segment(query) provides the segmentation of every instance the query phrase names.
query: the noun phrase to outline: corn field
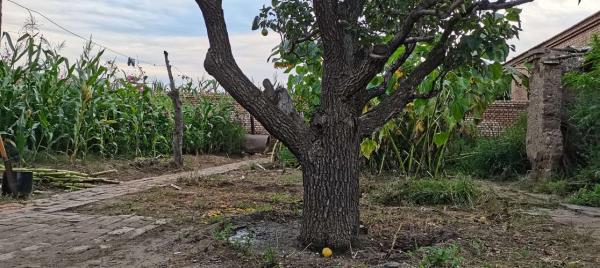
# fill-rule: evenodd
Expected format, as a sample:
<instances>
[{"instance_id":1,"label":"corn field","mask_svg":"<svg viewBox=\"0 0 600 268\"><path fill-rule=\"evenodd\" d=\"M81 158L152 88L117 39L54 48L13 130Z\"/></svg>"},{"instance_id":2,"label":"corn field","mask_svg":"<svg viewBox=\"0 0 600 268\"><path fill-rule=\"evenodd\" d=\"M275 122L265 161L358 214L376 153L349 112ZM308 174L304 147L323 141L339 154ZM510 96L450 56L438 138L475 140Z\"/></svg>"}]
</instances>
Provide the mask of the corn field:
<instances>
[{"instance_id":1,"label":"corn field","mask_svg":"<svg viewBox=\"0 0 600 268\"><path fill-rule=\"evenodd\" d=\"M102 63L103 51L95 53L91 45L87 45L78 59L72 63L49 45L43 38L25 34L16 40L5 34L6 51L0 64L0 133L15 149L23 162L44 155L65 154L73 160L93 154L108 158L120 156L154 156L171 153L172 104L160 82L149 87L141 69L136 75L126 74L117 68L113 62ZM197 153L232 152L239 151L239 141L244 133L240 125L232 121L233 102L223 101L216 102L203 101L196 107L184 107L187 129L185 135L189 140L184 151ZM189 91L199 90L190 83L183 88Z\"/></svg>"}]
</instances>

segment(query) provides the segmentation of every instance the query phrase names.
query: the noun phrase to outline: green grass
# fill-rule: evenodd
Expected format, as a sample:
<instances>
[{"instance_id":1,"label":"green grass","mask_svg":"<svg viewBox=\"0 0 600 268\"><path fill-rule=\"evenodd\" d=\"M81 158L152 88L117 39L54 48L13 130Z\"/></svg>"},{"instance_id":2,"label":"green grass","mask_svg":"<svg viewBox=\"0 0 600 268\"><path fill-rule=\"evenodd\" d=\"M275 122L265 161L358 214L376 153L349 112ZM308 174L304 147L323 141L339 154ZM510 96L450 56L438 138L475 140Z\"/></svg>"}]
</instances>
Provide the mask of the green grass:
<instances>
[{"instance_id":1,"label":"green grass","mask_svg":"<svg viewBox=\"0 0 600 268\"><path fill-rule=\"evenodd\" d=\"M458 245L454 244L447 247L425 247L418 250L424 252L424 257L417 267L421 268L429 268L440 267L457 268L462 266L463 259L460 255L461 248Z\"/></svg>"},{"instance_id":2,"label":"green grass","mask_svg":"<svg viewBox=\"0 0 600 268\"><path fill-rule=\"evenodd\" d=\"M277 254L273 248L271 247L269 247L264 253L262 257L263 263L263 267L268 268L274 267L278 267L277 258Z\"/></svg>"},{"instance_id":3,"label":"green grass","mask_svg":"<svg viewBox=\"0 0 600 268\"><path fill-rule=\"evenodd\" d=\"M297 159L294 155L287 147L283 146L279 149L278 155L278 159L281 164L286 167L296 167L300 164L299 163Z\"/></svg>"},{"instance_id":4,"label":"green grass","mask_svg":"<svg viewBox=\"0 0 600 268\"><path fill-rule=\"evenodd\" d=\"M303 180L302 175L300 172L289 172L291 173L287 173L280 176L281 180L285 186L288 186L301 185Z\"/></svg>"},{"instance_id":5,"label":"green grass","mask_svg":"<svg viewBox=\"0 0 600 268\"><path fill-rule=\"evenodd\" d=\"M521 116L517 122L498 137L479 137L475 140L474 144L466 145L466 152L456 157L455 161L450 163L460 172L473 175L475 177L483 179L505 180L512 179L525 174L529 168L529 162L527 157L525 141L527 121L525 116Z\"/></svg>"},{"instance_id":6,"label":"green grass","mask_svg":"<svg viewBox=\"0 0 600 268\"><path fill-rule=\"evenodd\" d=\"M540 183L533 185L533 191L535 192L548 194L552 194L560 196L566 196L570 193L572 193L572 190L570 188L569 182L565 180L559 180L555 181L549 181Z\"/></svg>"},{"instance_id":7,"label":"green grass","mask_svg":"<svg viewBox=\"0 0 600 268\"><path fill-rule=\"evenodd\" d=\"M212 235L214 239L221 241L228 241L229 238L233 235L234 229L232 223L225 219L222 219L222 220L218 227L213 230Z\"/></svg>"},{"instance_id":8,"label":"green grass","mask_svg":"<svg viewBox=\"0 0 600 268\"><path fill-rule=\"evenodd\" d=\"M407 204L426 205L453 205L467 207L472 207L477 199L481 196L482 192L479 186L470 179L418 179L406 181L389 183L380 188L373 196L375 202L387 205L403 205Z\"/></svg>"},{"instance_id":9,"label":"green grass","mask_svg":"<svg viewBox=\"0 0 600 268\"><path fill-rule=\"evenodd\" d=\"M581 189L569 199L569 202L573 204L587 206L600 207L600 184L596 184L593 188L585 188Z\"/></svg>"},{"instance_id":10,"label":"green grass","mask_svg":"<svg viewBox=\"0 0 600 268\"><path fill-rule=\"evenodd\" d=\"M295 197L288 193L276 193L271 196L271 203L275 204L294 203L298 201Z\"/></svg>"}]
</instances>

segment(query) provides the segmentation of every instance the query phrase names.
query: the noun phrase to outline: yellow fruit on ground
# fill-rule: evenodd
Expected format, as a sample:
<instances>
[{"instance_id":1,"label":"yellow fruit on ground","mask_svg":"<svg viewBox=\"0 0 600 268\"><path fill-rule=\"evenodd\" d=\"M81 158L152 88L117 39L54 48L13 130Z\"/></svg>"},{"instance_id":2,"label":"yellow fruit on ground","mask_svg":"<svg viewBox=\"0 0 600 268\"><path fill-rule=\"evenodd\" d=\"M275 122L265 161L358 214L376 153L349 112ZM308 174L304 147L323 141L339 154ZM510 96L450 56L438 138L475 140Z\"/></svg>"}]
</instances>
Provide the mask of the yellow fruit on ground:
<instances>
[{"instance_id":1,"label":"yellow fruit on ground","mask_svg":"<svg viewBox=\"0 0 600 268\"><path fill-rule=\"evenodd\" d=\"M327 247L325 247L324 249L323 247L322 254L324 257L328 257L332 256L333 253L331 249Z\"/></svg>"}]
</instances>

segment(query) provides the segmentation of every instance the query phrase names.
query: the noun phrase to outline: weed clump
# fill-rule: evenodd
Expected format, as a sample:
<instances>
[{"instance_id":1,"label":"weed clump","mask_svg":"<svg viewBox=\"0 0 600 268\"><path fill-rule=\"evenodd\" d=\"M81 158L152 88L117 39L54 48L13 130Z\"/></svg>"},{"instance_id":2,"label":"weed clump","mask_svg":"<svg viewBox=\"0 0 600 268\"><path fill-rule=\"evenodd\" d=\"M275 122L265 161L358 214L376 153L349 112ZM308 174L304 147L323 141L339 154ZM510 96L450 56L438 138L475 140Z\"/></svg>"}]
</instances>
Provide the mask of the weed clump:
<instances>
[{"instance_id":1,"label":"weed clump","mask_svg":"<svg viewBox=\"0 0 600 268\"><path fill-rule=\"evenodd\" d=\"M212 233L213 238L220 241L226 241L232 236L234 231L234 227L232 223L228 220L221 218L220 219L220 223L217 228L214 229Z\"/></svg>"},{"instance_id":2,"label":"weed clump","mask_svg":"<svg viewBox=\"0 0 600 268\"><path fill-rule=\"evenodd\" d=\"M417 267L421 268L426 268L441 267L456 268L461 266L463 259L460 255L461 248L458 245L454 244L447 247L425 247L418 250L424 252L424 257Z\"/></svg>"},{"instance_id":3,"label":"weed clump","mask_svg":"<svg viewBox=\"0 0 600 268\"><path fill-rule=\"evenodd\" d=\"M564 180L557 180L555 181L549 181L538 184L533 186L533 191L535 192L548 194L552 194L560 196L567 196L570 192L571 194L571 187L568 181Z\"/></svg>"},{"instance_id":4,"label":"weed clump","mask_svg":"<svg viewBox=\"0 0 600 268\"><path fill-rule=\"evenodd\" d=\"M394 182L383 187L380 191L375 193L374 198L375 202L385 205L402 205L406 204L427 205L451 205L467 207L472 207L477 199L481 196L482 192L478 185L470 179L420 179L418 180L411 180L400 182Z\"/></svg>"},{"instance_id":5,"label":"weed clump","mask_svg":"<svg viewBox=\"0 0 600 268\"><path fill-rule=\"evenodd\" d=\"M279 266L277 260L277 254L273 248L269 247L264 253L262 257L263 264L262 267L267 268L277 267Z\"/></svg>"},{"instance_id":6,"label":"weed clump","mask_svg":"<svg viewBox=\"0 0 600 268\"><path fill-rule=\"evenodd\" d=\"M600 207L600 184L596 184L593 188L584 188L580 189L577 193L572 196L569 201L574 204L579 205L589 206Z\"/></svg>"},{"instance_id":7,"label":"weed clump","mask_svg":"<svg viewBox=\"0 0 600 268\"><path fill-rule=\"evenodd\" d=\"M498 137L481 137L476 140L467 151L467 153L462 156L456 161L455 165L459 171L484 179L491 179L504 180L509 179L526 174L529 168L529 162L527 156L525 140L526 138L526 116L521 116L517 122Z\"/></svg>"},{"instance_id":8,"label":"weed clump","mask_svg":"<svg viewBox=\"0 0 600 268\"><path fill-rule=\"evenodd\" d=\"M287 148L288 147L282 146L277 153L277 156L280 163L282 165L285 167L295 167L299 166L299 162L292 152Z\"/></svg>"}]
</instances>

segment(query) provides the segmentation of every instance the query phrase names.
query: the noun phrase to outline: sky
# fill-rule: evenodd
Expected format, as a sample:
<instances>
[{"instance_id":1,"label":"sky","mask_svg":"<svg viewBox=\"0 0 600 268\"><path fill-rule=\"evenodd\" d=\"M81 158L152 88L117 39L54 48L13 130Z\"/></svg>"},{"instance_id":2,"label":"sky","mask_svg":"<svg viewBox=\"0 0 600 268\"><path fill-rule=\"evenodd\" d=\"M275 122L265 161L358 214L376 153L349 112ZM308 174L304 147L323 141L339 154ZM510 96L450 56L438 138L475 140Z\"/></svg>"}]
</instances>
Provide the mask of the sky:
<instances>
[{"instance_id":1,"label":"sky","mask_svg":"<svg viewBox=\"0 0 600 268\"><path fill-rule=\"evenodd\" d=\"M57 23L86 38L90 37L97 43L141 61L141 65L149 77L164 80L166 76L163 51L167 49L176 76L184 74L195 78L208 77L203 68L203 62L208 46L208 41L200 9L193 0L171 0L167 1L153 0L4 0L3 9L3 30L14 36L19 32L29 16L28 11L17 6L12 1L42 13ZM279 41L278 37L272 34L266 37L250 29L252 20L262 6L270 0L224 0L223 4L234 55L243 71L254 81L261 81L265 78L273 78L281 80L284 76L272 67L266 60ZM584 0L578 5L576 0L537 0L523 6L522 21L523 31L520 35L520 39L510 41L518 47L511 57L530 48L600 10L600 0ZM37 14L33 14L41 33L54 44L65 42L62 54L73 59L82 52L84 41L63 31ZM126 68L126 58L108 51L104 54Z\"/></svg>"}]
</instances>

